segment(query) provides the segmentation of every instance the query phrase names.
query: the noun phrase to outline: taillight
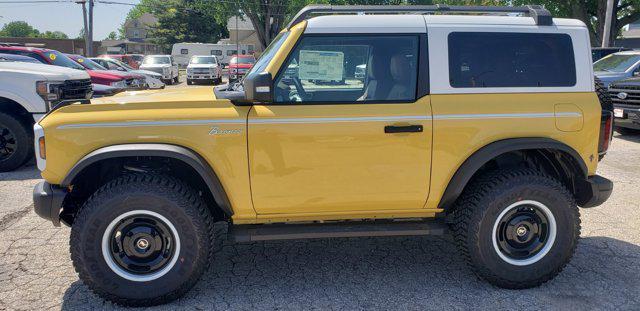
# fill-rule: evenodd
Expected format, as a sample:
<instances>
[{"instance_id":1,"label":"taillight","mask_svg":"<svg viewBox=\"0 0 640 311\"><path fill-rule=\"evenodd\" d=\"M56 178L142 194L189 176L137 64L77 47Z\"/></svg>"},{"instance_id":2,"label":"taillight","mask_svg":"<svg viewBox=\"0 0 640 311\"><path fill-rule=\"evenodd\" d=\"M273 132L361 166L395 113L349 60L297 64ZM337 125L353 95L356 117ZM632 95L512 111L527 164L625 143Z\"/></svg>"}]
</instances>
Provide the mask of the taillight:
<instances>
[{"instance_id":1,"label":"taillight","mask_svg":"<svg viewBox=\"0 0 640 311\"><path fill-rule=\"evenodd\" d=\"M609 148L612 139L613 127L613 115L611 111L607 110L603 110L602 112L600 130L598 150L601 159L604 154L605 154Z\"/></svg>"}]
</instances>

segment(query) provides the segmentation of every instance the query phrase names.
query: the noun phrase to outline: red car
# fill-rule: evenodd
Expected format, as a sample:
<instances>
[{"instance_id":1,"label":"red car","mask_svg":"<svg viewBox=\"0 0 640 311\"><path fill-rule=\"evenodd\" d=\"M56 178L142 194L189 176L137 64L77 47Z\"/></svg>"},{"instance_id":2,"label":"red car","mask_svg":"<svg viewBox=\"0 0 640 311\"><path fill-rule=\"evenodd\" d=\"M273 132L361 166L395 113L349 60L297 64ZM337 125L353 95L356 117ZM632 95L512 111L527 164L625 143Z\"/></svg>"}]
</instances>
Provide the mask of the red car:
<instances>
[{"instance_id":1,"label":"red car","mask_svg":"<svg viewBox=\"0 0 640 311\"><path fill-rule=\"evenodd\" d=\"M106 72L87 70L82 66L59 51L42 48L36 48L20 46L0 46L0 53L22 55L37 59L41 63L65 67L81 70L86 70L91 78L92 83L113 86L121 85L126 82L124 77Z\"/></svg>"},{"instance_id":2,"label":"red car","mask_svg":"<svg viewBox=\"0 0 640 311\"><path fill-rule=\"evenodd\" d=\"M232 82L241 79L249 70L255 63L257 61L253 55L233 55L229 63L228 68L229 82Z\"/></svg>"},{"instance_id":3,"label":"red car","mask_svg":"<svg viewBox=\"0 0 640 311\"><path fill-rule=\"evenodd\" d=\"M127 72L123 72L114 70L109 70L97 63L83 56L79 55L69 54L65 54L70 58L86 69L89 72L94 72L110 74L111 75L121 77L123 81L119 82L110 84L112 86L128 90L136 90L149 88L146 83L146 78L142 75ZM103 82L98 84L104 84Z\"/></svg>"},{"instance_id":4,"label":"red car","mask_svg":"<svg viewBox=\"0 0 640 311\"><path fill-rule=\"evenodd\" d=\"M115 59L124 63L135 69L139 69L139 67L141 63L144 56L139 54L104 54L97 57L102 58L108 58Z\"/></svg>"}]
</instances>

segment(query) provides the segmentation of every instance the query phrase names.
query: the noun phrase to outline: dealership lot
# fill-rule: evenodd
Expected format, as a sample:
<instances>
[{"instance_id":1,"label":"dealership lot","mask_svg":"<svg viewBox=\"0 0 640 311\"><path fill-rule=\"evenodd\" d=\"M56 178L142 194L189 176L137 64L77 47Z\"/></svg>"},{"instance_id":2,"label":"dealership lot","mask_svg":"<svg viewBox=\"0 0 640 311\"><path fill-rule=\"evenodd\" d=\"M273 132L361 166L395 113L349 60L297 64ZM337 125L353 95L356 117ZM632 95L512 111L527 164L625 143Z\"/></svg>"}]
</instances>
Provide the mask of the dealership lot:
<instances>
[{"instance_id":1,"label":"dealership lot","mask_svg":"<svg viewBox=\"0 0 640 311\"><path fill-rule=\"evenodd\" d=\"M390 305L398 309L480 308L485 309L611 309L640 310L640 218L638 180L640 173L640 136L624 136L616 135L612 148L599 167L599 174L612 179L616 186L610 201L599 207L582 211L582 238L573 260L557 278L538 288L527 290L507 290L495 288L471 276L448 237L362 238L269 242L246 244L236 244L220 239L215 262L196 287L180 300L159 308L168 310L179 309L388 309ZM0 309L29 309L60 308L69 310L97 308L113 309L118 307L97 298L78 279L70 262L68 249L69 227L55 228L34 214L31 205L31 191L40 176L32 164L10 173L0 173Z\"/></svg>"}]
</instances>

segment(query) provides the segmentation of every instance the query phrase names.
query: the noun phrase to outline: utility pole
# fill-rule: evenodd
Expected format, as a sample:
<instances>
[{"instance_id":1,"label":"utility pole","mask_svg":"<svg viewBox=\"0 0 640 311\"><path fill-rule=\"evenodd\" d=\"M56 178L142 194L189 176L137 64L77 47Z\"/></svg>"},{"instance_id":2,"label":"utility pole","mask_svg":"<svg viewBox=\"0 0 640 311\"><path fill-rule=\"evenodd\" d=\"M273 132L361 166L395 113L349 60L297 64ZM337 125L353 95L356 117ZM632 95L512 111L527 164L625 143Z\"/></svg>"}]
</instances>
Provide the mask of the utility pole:
<instances>
[{"instance_id":1,"label":"utility pole","mask_svg":"<svg viewBox=\"0 0 640 311\"><path fill-rule=\"evenodd\" d=\"M88 35L89 48L87 51L87 56L90 57L94 56L93 45L93 14L94 0L87 0L89 1L88 16L88 30L89 28Z\"/></svg>"},{"instance_id":2,"label":"utility pole","mask_svg":"<svg viewBox=\"0 0 640 311\"><path fill-rule=\"evenodd\" d=\"M602 42L602 47L609 47L610 45L611 37L611 33L613 18L613 12L614 0L608 0L607 3L605 21Z\"/></svg>"},{"instance_id":3,"label":"utility pole","mask_svg":"<svg viewBox=\"0 0 640 311\"><path fill-rule=\"evenodd\" d=\"M239 4L240 3L236 2L236 12L235 19L236 37L236 55L240 55L239 46L239 33L238 20L238 16L240 13Z\"/></svg>"},{"instance_id":4,"label":"utility pole","mask_svg":"<svg viewBox=\"0 0 640 311\"><path fill-rule=\"evenodd\" d=\"M84 24L84 33L85 49L84 53L85 55L89 55L90 46L92 45L89 41L88 21L87 20L86 0L76 0L75 2L82 5L83 16Z\"/></svg>"}]
</instances>

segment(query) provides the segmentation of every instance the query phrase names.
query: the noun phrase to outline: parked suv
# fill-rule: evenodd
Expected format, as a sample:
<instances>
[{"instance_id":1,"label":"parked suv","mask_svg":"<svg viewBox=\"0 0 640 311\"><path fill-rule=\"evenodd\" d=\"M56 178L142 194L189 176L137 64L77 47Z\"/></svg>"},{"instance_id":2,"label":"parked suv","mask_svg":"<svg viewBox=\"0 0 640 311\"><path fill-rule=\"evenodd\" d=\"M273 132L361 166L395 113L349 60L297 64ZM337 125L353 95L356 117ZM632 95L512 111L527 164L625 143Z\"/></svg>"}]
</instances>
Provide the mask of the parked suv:
<instances>
[{"instance_id":1,"label":"parked suv","mask_svg":"<svg viewBox=\"0 0 640 311\"><path fill-rule=\"evenodd\" d=\"M220 84L222 81L222 70L221 65L216 56L200 55L194 55L190 60L186 70L187 76L187 84L190 85L196 82L206 81L215 84Z\"/></svg>"},{"instance_id":2,"label":"parked suv","mask_svg":"<svg viewBox=\"0 0 640 311\"><path fill-rule=\"evenodd\" d=\"M177 64L174 60L172 56L168 55L149 55L144 58L141 65L138 69L151 71L156 72L162 74L162 79L165 84L171 84L178 83L179 79L179 69Z\"/></svg>"},{"instance_id":3,"label":"parked suv","mask_svg":"<svg viewBox=\"0 0 640 311\"><path fill-rule=\"evenodd\" d=\"M86 72L60 67L46 65L38 63L28 63L20 61L8 61L8 57L0 57L0 110L0 172L10 171L19 167L29 160L33 158L33 124L47 112L66 101L80 101L89 99L92 95L91 80Z\"/></svg>"},{"instance_id":4,"label":"parked suv","mask_svg":"<svg viewBox=\"0 0 640 311\"><path fill-rule=\"evenodd\" d=\"M640 76L627 79L612 83L608 89L610 98L613 104L613 110L615 119L614 123L617 131L624 134L636 134L640 133Z\"/></svg>"},{"instance_id":5,"label":"parked suv","mask_svg":"<svg viewBox=\"0 0 640 311\"><path fill-rule=\"evenodd\" d=\"M597 61L593 65L595 74L603 83L607 87L613 82L636 76L640 73L640 51L635 51L624 51L608 55Z\"/></svg>"},{"instance_id":6,"label":"parked suv","mask_svg":"<svg viewBox=\"0 0 640 311\"><path fill-rule=\"evenodd\" d=\"M247 72L249 71L256 61L254 55L233 55L229 62L228 69L228 73L229 81L232 82L239 80L246 75Z\"/></svg>"},{"instance_id":7,"label":"parked suv","mask_svg":"<svg viewBox=\"0 0 640 311\"><path fill-rule=\"evenodd\" d=\"M214 222L228 221L230 236L239 242L309 238L451 234L473 272L496 286L517 289L537 286L555 277L571 259L580 236L579 209L600 205L611 195L612 182L596 174L599 159L607 152L612 130L612 113L603 111L595 91L588 28L579 20L554 19L542 7L368 6L313 6L303 9L273 41L240 84L171 92L152 92L92 101L92 105L71 105L52 112L35 126L43 181L34 190L35 211L46 220L71 225L70 255L81 280L98 295L116 303L134 306L159 304L178 298L196 283L214 257ZM366 63L366 77L356 77L356 67ZM450 15L470 11L490 15ZM330 13L311 18L313 13Z\"/></svg>"},{"instance_id":8,"label":"parked suv","mask_svg":"<svg viewBox=\"0 0 640 311\"><path fill-rule=\"evenodd\" d=\"M41 48L36 48L20 46L6 46L0 45L0 53L21 55L31 57L41 62L41 63L85 71L85 68L64 54L59 51ZM124 79L120 76L98 71L87 70L92 82L96 84L100 84L117 87L123 85Z\"/></svg>"}]
</instances>

